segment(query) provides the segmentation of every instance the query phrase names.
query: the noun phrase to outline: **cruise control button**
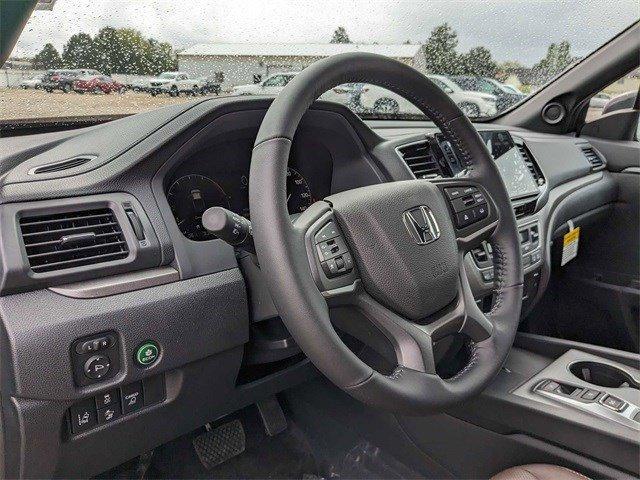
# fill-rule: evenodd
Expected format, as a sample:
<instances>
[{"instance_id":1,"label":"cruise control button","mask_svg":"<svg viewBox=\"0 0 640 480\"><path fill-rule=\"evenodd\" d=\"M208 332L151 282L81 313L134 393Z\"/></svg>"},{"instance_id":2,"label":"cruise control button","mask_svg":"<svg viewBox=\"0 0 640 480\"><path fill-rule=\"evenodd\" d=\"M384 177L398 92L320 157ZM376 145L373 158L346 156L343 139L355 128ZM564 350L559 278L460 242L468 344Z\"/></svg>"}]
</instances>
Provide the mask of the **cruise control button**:
<instances>
[{"instance_id":1,"label":"cruise control button","mask_svg":"<svg viewBox=\"0 0 640 480\"><path fill-rule=\"evenodd\" d=\"M354 266L353 259L350 253L345 253L342 257L345 263L345 270L348 272L352 270Z\"/></svg>"},{"instance_id":2,"label":"cruise control button","mask_svg":"<svg viewBox=\"0 0 640 480\"><path fill-rule=\"evenodd\" d=\"M90 398L70 408L70 416L72 431L75 434L83 432L97 425L95 404L93 398Z\"/></svg>"},{"instance_id":3,"label":"cruise control button","mask_svg":"<svg viewBox=\"0 0 640 480\"><path fill-rule=\"evenodd\" d=\"M488 282L493 281L494 279L494 271L492 270L486 270L488 271L483 271L482 274L483 281Z\"/></svg>"},{"instance_id":4,"label":"cruise control button","mask_svg":"<svg viewBox=\"0 0 640 480\"><path fill-rule=\"evenodd\" d=\"M488 215L487 204L482 204L484 205L479 205L473 208L472 210L476 221L481 220L487 217Z\"/></svg>"},{"instance_id":5,"label":"cruise control button","mask_svg":"<svg viewBox=\"0 0 640 480\"><path fill-rule=\"evenodd\" d=\"M144 405L142 383L140 382L136 382L123 387L122 388L122 413L127 414L141 409Z\"/></svg>"},{"instance_id":6,"label":"cruise control button","mask_svg":"<svg viewBox=\"0 0 640 480\"><path fill-rule=\"evenodd\" d=\"M109 372L110 368L110 361L108 357L104 355L95 355L88 359L85 363L84 368L84 372L87 377L94 380L102 378Z\"/></svg>"},{"instance_id":7,"label":"cruise control button","mask_svg":"<svg viewBox=\"0 0 640 480\"><path fill-rule=\"evenodd\" d=\"M121 409L119 405L114 405L101 409L97 410L98 423L101 424L108 423L118 418L122 415Z\"/></svg>"}]
</instances>

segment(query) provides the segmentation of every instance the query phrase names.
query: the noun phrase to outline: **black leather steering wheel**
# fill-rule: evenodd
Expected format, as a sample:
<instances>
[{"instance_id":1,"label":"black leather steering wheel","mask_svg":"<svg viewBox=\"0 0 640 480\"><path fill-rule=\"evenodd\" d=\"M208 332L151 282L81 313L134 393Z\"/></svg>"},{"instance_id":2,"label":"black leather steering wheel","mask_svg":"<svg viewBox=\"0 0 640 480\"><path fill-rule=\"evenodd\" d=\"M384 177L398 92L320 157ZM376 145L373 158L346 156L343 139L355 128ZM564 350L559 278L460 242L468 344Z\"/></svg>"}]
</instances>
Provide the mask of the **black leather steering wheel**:
<instances>
[{"instance_id":1,"label":"black leather steering wheel","mask_svg":"<svg viewBox=\"0 0 640 480\"><path fill-rule=\"evenodd\" d=\"M372 54L348 53L318 61L295 77L272 103L259 129L252 154L249 195L254 239L258 258L276 307L292 336L310 359L332 382L363 402L399 413L420 414L436 411L480 392L500 369L512 345L517 328L521 305L523 275L516 222L507 191L491 156L472 124L442 90L413 68L389 58ZM364 82L382 86L406 98L432 119L453 145L466 168L463 176L435 181L415 180L385 183L346 191L316 202L293 222L287 211L286 174L292 140L302 116L320 95L331 88L347 82ZM357 357L343 342L331 323L329 306L339 308L343 322L357 329L367 324L385 337L396 357L397 366L391 374L379 373ZM489 240L493 246L496 284L494 304L489 314L483 314L476 305L464 271L463 255L483 240ZM436 373L432 342L457 332L468 337L470 353L467 365L451 378L442 378ZM476 222L460 228L456 222L455 197L470 193L486 204ZM383 142L372 155L396 154ZM341 259L337 266L326 260L338 252Z\"/></svg>"}]
</instances>

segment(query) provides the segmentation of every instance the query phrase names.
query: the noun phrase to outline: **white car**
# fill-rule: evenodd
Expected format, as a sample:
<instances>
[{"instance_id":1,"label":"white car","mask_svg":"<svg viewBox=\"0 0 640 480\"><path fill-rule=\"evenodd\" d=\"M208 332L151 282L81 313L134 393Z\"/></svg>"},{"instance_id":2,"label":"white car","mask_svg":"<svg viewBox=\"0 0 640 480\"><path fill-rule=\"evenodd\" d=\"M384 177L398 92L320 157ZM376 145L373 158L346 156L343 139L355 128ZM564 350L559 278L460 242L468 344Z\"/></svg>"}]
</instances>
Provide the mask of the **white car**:
<instances>
[{"instance_id":1,"label":"white car","mask_svg":"<svg viewBox=\"0 0 640 480\"><path fill-rule=\"evenodd\" d=\"M19 87L23 89L40 89L42 86L43 75L37 75L30 78L25 79L20 82Z\"/></svg>"},{"instance_id":2,"label":"white car","mask_svg":"<svg viewBox=\"0 0 640 480\"><path fill-rule=\"evenodd\" d=\"M252 84L239 85L232 88L231 93L235 95L276 95L280 93L289 82L299 72L287 72L285 73L279 73L270 75L260 82Z\"/></svg>"},{"instance_id":3,"label":"white car","mask_svg":"<svg viewBox=\"0 0 640 480\"><path fill-rule=\"evenodd\" d=\"M148 91L154 96L160 93L167 93L172 96L175 97L182 93L195 94L199 93L204 83L203 79L199 78L191 78L186 72L163 72L157 77L152 78L148 80Z\"/></svg>"},{"instance_id":4,"label":"white car","mask_svg":"<svg viewBox=\"0 0 640 480\"><path fill-rule=\"evenodd\" d=\"M284 88L299 72L285 72L270 75L259 83L234 86L231 90L231 95L278 95ZM353 91L353 86L358 84L346 84L335 87L319 97L323 100L333 101L341 104L350 105Z\"/></svg>"},{"instance_id":5,"label":"white car","mask_svg":"<svg viewBox=\"0 0 640 480\"><path fill-rule=\"evenodd\" d=\"M428 78L449 95L452 99L468 117L474 118L495 115L497 111L496 106L496 96L480 92L467 91L462 89L448 78L442 75L427 75ZM368 89L364 90L360 97L361 106L365 109L381 114L396 114L400 113L421 114L420 110L403 97L388 90L374 85L367 85Z\"/></svg>"}]
</instances>

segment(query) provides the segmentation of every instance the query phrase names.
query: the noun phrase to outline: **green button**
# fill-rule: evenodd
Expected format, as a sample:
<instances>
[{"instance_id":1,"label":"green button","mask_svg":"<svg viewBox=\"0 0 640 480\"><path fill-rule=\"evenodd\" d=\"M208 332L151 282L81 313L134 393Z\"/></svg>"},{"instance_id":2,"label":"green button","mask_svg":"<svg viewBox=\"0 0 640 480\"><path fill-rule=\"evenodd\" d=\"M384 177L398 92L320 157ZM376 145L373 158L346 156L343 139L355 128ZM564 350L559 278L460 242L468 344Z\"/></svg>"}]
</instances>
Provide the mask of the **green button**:
<instances>
[{"instance_id":1,"label":"green button","mask_svg":"<svg viewBox=\"0 0 640 480\"><path fill-rule=\"evenodd\" d=\"M157 359L159 355L159 349L158 345L154 342L149 341L144 343L137 349L135 358L139 364L143 366L147 366L153 364Z\"/></svg>"}]
</instances>

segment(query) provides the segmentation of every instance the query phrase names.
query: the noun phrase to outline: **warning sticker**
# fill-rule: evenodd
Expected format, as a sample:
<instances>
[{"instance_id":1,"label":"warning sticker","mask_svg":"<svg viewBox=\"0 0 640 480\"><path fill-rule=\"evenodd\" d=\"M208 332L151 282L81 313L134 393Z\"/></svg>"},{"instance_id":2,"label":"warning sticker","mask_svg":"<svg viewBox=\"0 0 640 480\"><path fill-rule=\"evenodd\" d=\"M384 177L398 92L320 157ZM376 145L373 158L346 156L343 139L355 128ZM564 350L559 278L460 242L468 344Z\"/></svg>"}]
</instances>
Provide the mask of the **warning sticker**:
<instances>
[{"instance_id":1,"label":"warning sticker","mask_svg":"<svg viewBox=\"0 0 640 480\"><path fill-rule=\"evenodd\" d=\"M561 267L567 263L576 257L578 253L578 248L580 232L580 226L575 228L571 228L569 232L564 235L562 252Z\"/></svg>"}]
</instances>

